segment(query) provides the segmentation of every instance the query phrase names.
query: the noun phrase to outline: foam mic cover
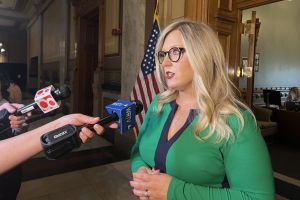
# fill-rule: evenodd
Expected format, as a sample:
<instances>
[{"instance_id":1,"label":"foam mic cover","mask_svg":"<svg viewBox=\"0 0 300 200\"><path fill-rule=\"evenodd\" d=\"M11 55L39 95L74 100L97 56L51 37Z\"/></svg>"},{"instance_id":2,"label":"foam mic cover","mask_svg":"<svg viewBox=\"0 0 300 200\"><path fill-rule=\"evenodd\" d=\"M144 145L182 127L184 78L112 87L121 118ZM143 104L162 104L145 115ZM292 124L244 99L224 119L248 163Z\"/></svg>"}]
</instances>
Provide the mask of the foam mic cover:
<instances>
[{"instance_id":1,"label":"foam mic cover","mask_svg":"<svg viewBox=\"0 0 300 200\"><path fill-rule=\"evenodd\" d=\"M86 127L90 129L95 125L90 124L78 127L73 125L66 125L45 134L41 135L41 143L44 149L45 154L48 159L56 159L62 156L76 148L80 147L82 142L79 136L82 127ZM119 131L127 131L135 126L135 115L140 113L143 109L143 105L140 101L136 101L132 102L124 100L120 100L109 105L105 107L110 114L102 119L97 123L100 125L105 126L113 122L117 122L119 127Z\"/></svg>"},{"instance_id":2,"label":"foam mic cover","mask_svg":"<svg viewBox=\"0 0 300 200\"><path fill-rule=\"evenodd\" d=\"M108 113L112 115L115 113L116 117L116 120L113 121L116 121L118 124L118 128L120 133L122 134L126 132L135 126L135 116L136 114L141 112L143 108L142 104L141 103L136 101L119 100L105 107Z\"/></svg>"}]
</instances>

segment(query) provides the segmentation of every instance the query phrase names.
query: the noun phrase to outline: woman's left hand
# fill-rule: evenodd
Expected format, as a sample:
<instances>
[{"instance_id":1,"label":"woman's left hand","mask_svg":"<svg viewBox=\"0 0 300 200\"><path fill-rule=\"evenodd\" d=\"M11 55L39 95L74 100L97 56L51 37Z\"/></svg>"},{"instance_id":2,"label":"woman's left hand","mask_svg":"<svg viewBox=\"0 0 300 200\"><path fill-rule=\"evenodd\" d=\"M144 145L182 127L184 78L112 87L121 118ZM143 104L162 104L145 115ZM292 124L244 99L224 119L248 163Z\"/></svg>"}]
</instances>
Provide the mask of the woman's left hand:
<instances>
[{"instance_id":1,"label":"woman's left hand","mask_svg":"<svg viewBox=\"0 0 300 200\"><path fill-rule=\"evenodd\" d=\"M167 193L169 185L171 181L172 177L168 175L163 173L155 174L135 173L133 173L133 177L134 181L130 181L131 188L132 186L134 195L138 196L141 200L145 199L162 200L166 200L167 198Z\"/></svg>"}]
</instances>

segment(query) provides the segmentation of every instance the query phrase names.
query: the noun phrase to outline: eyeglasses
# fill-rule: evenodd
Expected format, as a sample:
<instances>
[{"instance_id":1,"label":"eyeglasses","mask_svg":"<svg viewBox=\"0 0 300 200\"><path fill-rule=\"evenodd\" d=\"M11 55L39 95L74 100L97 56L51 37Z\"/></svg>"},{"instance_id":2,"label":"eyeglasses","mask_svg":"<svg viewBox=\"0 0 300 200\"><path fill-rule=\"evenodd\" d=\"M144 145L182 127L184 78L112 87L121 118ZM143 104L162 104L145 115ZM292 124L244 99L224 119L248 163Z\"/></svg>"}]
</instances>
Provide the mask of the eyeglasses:
<instances>
[{"instance_id":1,"label":"eyeglasses","mask_svg":"<svg viewBox=\"0 0 300 200\"><path fill-rule=\"evenodd\" d=\"M159 51L157 54L158 60L160 64L162 64L166 55L168 54L169 59L173 62L178 62L181 57L181 55L185 52L185 48L175 47L172 48L168 51Z\"/></svg>"}]
</instances>

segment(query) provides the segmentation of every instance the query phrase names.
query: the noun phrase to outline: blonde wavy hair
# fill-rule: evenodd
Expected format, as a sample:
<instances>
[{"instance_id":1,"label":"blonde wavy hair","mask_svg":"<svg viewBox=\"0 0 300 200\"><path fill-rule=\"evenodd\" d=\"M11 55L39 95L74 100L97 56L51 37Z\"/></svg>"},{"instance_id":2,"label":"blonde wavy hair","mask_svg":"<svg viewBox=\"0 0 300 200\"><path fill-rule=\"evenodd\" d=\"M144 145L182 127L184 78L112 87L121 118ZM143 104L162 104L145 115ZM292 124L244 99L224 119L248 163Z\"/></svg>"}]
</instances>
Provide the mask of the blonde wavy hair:
<instances>
[{"instance_id":1,"label":"blonde wavy hair","mask_svg":"<svg viewBox=\"0 0 300 200\"><path fill-rule=\"evenodd\" d=\"M233 114L237 116L241 125L239 129L242 129L244 125L244 120L241 112L241 108L247 109L252 114L251 110L237 98L233 90L235 87L229 78L225 68L225 59L222 47L215 32L208 26L204 24L191 21L186 19L184 20L176 21L166 27L161 33L156 45L156 53L162 49L165 40L169 33L175 30L178 30L182 36L185 49L191 66L194 72L193 84L196 94L198 107L201 113L201 116L194 128L193 133L198 140L206 140L212 136L215 133L217 137L216 143L220 142L224 139L228 140L229 138L234 137L233 131L228 124L227 120L229 115ZM157 112L160 113L165 103L175 100L178 94L178 91L168 89L164 74L164 68L159 63L156 55L155 61L157 70L158 78L166 90L158 96ZM202 137L199 133L208 128L209 131L207 135Z\"/></svg>"}]
</instances>

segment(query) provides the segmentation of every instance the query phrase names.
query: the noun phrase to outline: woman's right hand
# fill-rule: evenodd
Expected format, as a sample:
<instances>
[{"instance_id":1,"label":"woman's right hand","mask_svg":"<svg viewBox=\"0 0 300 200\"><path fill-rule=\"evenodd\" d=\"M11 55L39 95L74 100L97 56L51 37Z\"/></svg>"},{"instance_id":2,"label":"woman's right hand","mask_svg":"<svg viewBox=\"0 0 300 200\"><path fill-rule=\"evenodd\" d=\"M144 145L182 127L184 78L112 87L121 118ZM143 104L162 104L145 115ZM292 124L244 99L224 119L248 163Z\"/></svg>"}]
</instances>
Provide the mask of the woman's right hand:
<instances>
[{"instance_id":1,"label":"woman's right hand","mask_svg":"<svg viewBox=\"0 0 300 200\"><path fill-rule=\"evenodd\" d=\"M143 166L142 166L134 173L139 174L158 174L160 173L159 170L150 169L150 168ZM133 182L138 182L142 183L143 181L138 179L138 178L133 177L133 181L128 182L133 189L133 194L140 193L136 191L138 190L132 185L134 185ZM136 196L141 200L147 200L148 198L149 197L140 196ZM145 191L139 191L142 193Z\"/></svg>"},{"instance_id":2,"label":"woman's right hand","mask_svg":"<svg viewBox=\"0 0 300 200\"><path fill-rule=\"evenodd\" d=\"M144 166L142 166L135 172L138 173L149 173L149 174L153 171L149 168Z\"/></svg>"}]
</instances>

